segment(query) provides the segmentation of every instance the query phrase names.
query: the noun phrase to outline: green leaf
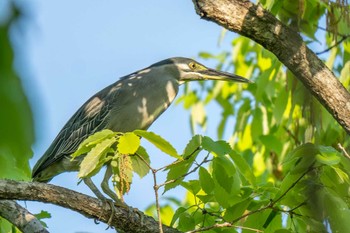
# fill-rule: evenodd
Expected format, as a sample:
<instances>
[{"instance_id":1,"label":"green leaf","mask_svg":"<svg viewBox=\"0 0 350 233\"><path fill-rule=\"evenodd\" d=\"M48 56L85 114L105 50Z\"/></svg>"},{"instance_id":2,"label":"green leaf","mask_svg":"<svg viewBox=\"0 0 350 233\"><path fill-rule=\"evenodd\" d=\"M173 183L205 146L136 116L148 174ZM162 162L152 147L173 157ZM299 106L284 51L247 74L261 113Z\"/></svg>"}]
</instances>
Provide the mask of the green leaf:
<instances>
[{"instance_id":1,"label":"green leaf","mask_svg":"<svg viewBox=\"0 0 350 233\"><path fill-rule=\"evenodd\" d=\"M285 112L288 101L289 93L288 91L282 89L279 94L278 97L276 97L275 105L273 109L273 114L276 120L276 123L279 124L281 123L283 116L284 112Z\"/></svg>"},{"instance_id":2,"label":"green leaf","mask_svg":"<svg viewBox=\"0 0 350 233\"><path fill-rule=\"evenodd\" d=\"M138 174L140 178L143 178L148 173L150 169L148 165L150 165L150 161L149 156L146 150L141 145L136 152L137 156L130 156L132 164L133 171Z\"/></svg>"},{"instance_id":3,"label":"green leaf","mask_svg":"<svg viewBox=\"0 0 350 233\"><path fill-rule=\"evenodd\" d=\"M100 160L103 159L110 147L116 142L116 138L112 138L106 139L103 141L99 143L94 147L91 150L84 158L80 165L80 169L78 175L79 178L82 178L90 176L101 168L101 166L96 166L98 165Z\"/></svg>"},{"instance_id":4,"label":"green leaf","mask_svg":"<svg viewBox=\"0 0 350 233\"><path fill-rule=\"evenodd\" d=\"M232 188L233 183L234 181L232 175L227 173L226 169L224 168L217 158L214 158L213 161L213 178L215 179L216 183L220 185L221 187L225 189L227 193L230 193Z\"/></svg>"},{"instance_id":5,"label":"green leaf","mask_svg":"<svg viewBox=\"0 0 350 233\"><path fill-rule=\"evenodd\" d=\"M178 229L181 231L188 231L194 229L195 225L194 219L193 218L189 213L185 212L183 212L179 217Z\"/></svg>"},{"instance_id":6,"label":"green leaf","mask_svg":"<svg viewBox=\"0 0 350 233\"><path fill-rule=\"evenodd\" d=\"M310 143L306 143L300 146L299 146L293 150L289 153L288 153L283 162L284 164L293 162L301 157L307 156L308 157L314 156L318 153L318 149L314 144Z\"/></svg>"},{"instance_id":7,"label":"green leaf","mask_svg":"<svg viewBox=\"0 0 350 233\"><path fill-rule=\"evenodd\" d=\"M227 142L223 141L214 141L209 137L205 136L203 137L202 138L202 147L209 152L213 152L214 153L218 156L223 156L229 153L231 149L230 145Z\"/></svg>"},{"instance_id":8,"label":"green leaf","mask_svg":"<svg viewBox=\"0 0 350 233\"><path fill-rule=\"evenodd\" d=\"M145 131L141 130L135 130L134 133L139 136L144 138L147 140L159 149L165 153L173 157L178 159L181 158L178 154L175 148L167 141L158 135L152 132Z\"/></svg>"},{"instance_id":9,"label":"green leaf","mask_svg":"<svg viewBox=\"0 0 350 233\"><path fill-rule=\"evenodd\" d=\"M190 192L196 195L201 189L201 185L199 181L197 180L191 180L187 182L182 182L181 185L182 186Z\"/></svg>"},{"instance_id":10,"label":"green leaf","mask_svg":"<svg viewBox=\"0 0 350 233\"><path fill-rule=\"evenodd\" d=\"M267 228L271 222L276 216L278 213L278 212L274 210L273 209L270 213L263 226L263 228Z\"/></svg>"},{"instance_id":11,"label":"green leaf","mask_svg":"<svg viewBox=\"0 0 350 233\"><path fill-rule=\"evenodd\" d=\"M224 188L220 185L215 185L214 191L214 195L216 200L222 207L226 208L230 206L229 200L230 201L232 199L232 195L231 195L227 192L225 188Z\"/></svg>"},{"instance_id":12,"label":"green leaf","mask_svg":"<svg viewBox=\"0 0 350 233\"><path fill-rule=\"evenodd\" d=\"M182 214L186 211L187 211L187 209L183 207L179 207L176 211L174 215L173 214L172 222L171 220L170 226L173 227L175 223L179 218L181 215Z\"/></svg>"},{"instance_id":13,"label":"green leaf","mask_svg":"<svg viewBox=\"0 0 350 233\"><path fill-rule=\"evenodd\" d=\"M199 152L197 152L194 154L186 160L183 160L173 164L168 167L167 170L169 170L166 181L175 181L165 185L164 189L164 193L169 190L176 187L177 186L183 181L184 177L184 176L189 170L196 158Z\"/></svg>"},{"instance_id":14,"label":"green leaf","mask_svg":"<svg viewBox=\"0 0 350 233\"><path fill-rule=\"evenodd\" d=\"M102 141L108 138L111 138L117 135L117 133L112 131L108 129L104 129L104 130L97 132L93 134L87 138L81 143L76 151L71 155L72 159L72 160L77 157L90 151L92 147L96 145Z\"/></svg>"},{"instance_id":15,"label":"green leaf","mask_svg":"<svg viewBox=\"0 0 350 233\"><path fill-rule=\"evenodd\" d=\"M138 149L140 145L140 138L135 134L131 132L129 132L120 136L118 142L117 149L120 154L134 154Z\"/></svg>"},{"instance_id":16,"label":"green leaf","mask_svg":"<svg viewBox=\"0 0 350 233\"><path fill-rule=\"evenodd\" d=\"M37 214L34 214L34 215L40 222L45 228L48 228L47 224L43 221L41 220L43 219L47 219L51 218L51 214L49 212L41 210L41 212Z\"/></svg>"},{"instance_id":17,"label":"green leaf","mask_svg":"<svg viewBox=\"0 0 350 233\"><path fill-rule=\"evenodd\" d=\"M205 193L210 194L211 194L214 189L215 186L214 181L212 177L209 172L205 168L201 167L199 169L199 179L201 187L204 191Z\"/></svg>"},{"instance_id":18,"label":"green leaf","mask_svg":"<svg viewBox=\"0 0 350 233\"><path fill-rule=\"evenodd\" d=\"M317 154L316 156L316 160L321 163L323 164L330 165L334 165L339 164L339 163L341 160L341 156L337 150L336 150L332 147L322 146L318 146L318 147L320 154Z\"/></svg>"},{"instance_id":19,"label":"green leaf","mask_svg":"<svg viewBox=\"0 0 350 233\"><path fill-rule=\"evenodd\" d=\"M347 200L343 200L337 193L329 189L326 189L324 202L325 206L325 210L323 210L327 216L328 221L329 221L332 232L350 232L350 227L349 222L350 216L350 212Z\"/></svg>"},{"instance_id":20,"label":"green leaf","mask_svg":"<svg viewBox=\"0 0 350 233\"><path fill-rule=\"evenodd\" d=\"M182 157L185 159L189 156L191 156L194 152L199 150L201 146L202 142L202 136L200 135L197 135L193 136L186 146L183 153Z\"/></svg>"},{"instance_id":21,"label":"green leaf","mask_svg":"<svg viewBox=\"0 0 350 233\"><path fill-rule=\"evenodd\" d=\"M282 151L283 146L282 142L273 135L269 134L271 135L263 135L259 137L260 140L265 146L269 151L273 151L277 153L278 154L280 154Z\"/></svg>"},{"instance_id":22,"label":"green leaf","mask_svg":"<svg viewBox=\"0 0 350 233\"><path fill-rule=\"evenodd\" d=\"M229 154L231 158L234 162L239 171L248 182L250 182L250 184L255 185L256 183L256 179L253 172L252 172L251 168L244 158L234 150L231 150L231 152Z\"/></svg>"},{"instance_id":23,"label":"green leaf","mask_svg":"<svg viewBox=\"0 0 350 233\"><path fill-rule=\"evenodd\" d=\"M226 209L224 216L225 220L228 221L232 221L242 216L248 207L249 205L249 204L253 201L249 198L242 201Z\"/></svg>"},{"instance_id":24,"label":"green leaf","mask_svg":"<svg viewBox=\"0 0 350 233\"><path fill-rule=\"evenodd\" d=\"M0 119L0 178L23 180L31 180L31 173L29 163L29 159L33 157L32 145L35 140L34 121L31 106L34 108L37 106L35 101L28 102L27 94L33 93L35 97L36 86L27 80L26 74L18 71L28 68L25 59L21 65L16 65L18 61L23 58L23 50L15 45L12 35L21 36L13 31L19 31L24 32L29 24L25 24L17 23L24 18L24 9L13 2L7 2L1 6L2 16L0 22L0 106L1 110ZM23 81L18 75L23 74Z\"/></svg>"}]
</instances>

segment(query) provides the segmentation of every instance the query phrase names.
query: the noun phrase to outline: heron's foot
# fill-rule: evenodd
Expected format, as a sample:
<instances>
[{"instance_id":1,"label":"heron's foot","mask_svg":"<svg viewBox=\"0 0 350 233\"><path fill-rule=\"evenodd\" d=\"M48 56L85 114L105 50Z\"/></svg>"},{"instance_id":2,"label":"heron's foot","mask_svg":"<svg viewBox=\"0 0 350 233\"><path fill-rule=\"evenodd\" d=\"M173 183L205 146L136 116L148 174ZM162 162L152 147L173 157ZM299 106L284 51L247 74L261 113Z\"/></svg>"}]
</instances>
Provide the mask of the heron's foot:
<instances>
[{"instance_id":1,"label":"heron's foot","mask_svg":"<svg viewBox=\"0 0 350 233\"><path fill-rule=\"evenodd\" d=\"M110 205L109 206L111 210L111 214L109 218L107 223L108 225L107 230L110 226L111 228L111 225L114 215L116 211L116 208L114 203L113 200L105 198L102 201L104 202L105 206L106 207L106 205ZM108 209L108 208L104 208L104 209Z\"/></svg>"},{"instance_id":2,"label":"heron's foot","mask_svg":"<svg viewBox=\"0 0 350 233\"><path fill-rule=\"evenodd\" d=\"M135 222L138 220L135 220L135 214L138 215L139 219L140 219L139 223L142 227L143 226L144 220L144 215L136 208L132 208L134 207L127 206L128 215L128 219L130 219Z\"/></svg>"}]
</instances>

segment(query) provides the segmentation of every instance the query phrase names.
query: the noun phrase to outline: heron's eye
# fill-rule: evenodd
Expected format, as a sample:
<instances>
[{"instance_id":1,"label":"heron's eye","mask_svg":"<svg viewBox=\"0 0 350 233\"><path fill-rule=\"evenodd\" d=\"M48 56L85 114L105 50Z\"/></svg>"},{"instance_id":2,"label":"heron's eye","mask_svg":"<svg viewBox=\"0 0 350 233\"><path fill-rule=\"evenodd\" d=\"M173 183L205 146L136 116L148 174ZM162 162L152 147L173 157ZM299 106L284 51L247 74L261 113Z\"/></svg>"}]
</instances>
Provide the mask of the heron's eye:
<instances>
[{"instance_id":1,"label":"heron's eye","mask_svg":"<svg viewBox=\"0 0 350 233\"><path fill-rule=\"evenodd\" d=\"M191 70L195 70L197 67L196 63L192 62L188 64L190 65L189 66Z\"/></svg>"}]
</instances>

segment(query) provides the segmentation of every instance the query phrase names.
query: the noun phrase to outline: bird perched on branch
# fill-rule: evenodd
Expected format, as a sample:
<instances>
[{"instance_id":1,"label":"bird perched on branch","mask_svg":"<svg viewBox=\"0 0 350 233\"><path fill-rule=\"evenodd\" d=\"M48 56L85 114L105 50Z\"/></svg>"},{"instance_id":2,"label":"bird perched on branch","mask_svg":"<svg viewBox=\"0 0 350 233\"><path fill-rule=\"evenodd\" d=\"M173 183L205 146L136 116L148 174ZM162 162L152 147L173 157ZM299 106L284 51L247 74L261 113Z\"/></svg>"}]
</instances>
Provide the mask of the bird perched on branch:
<instances>
[{"instance_id":1,"label":"bird perched on branch","mask_svg":"<svg viewBox=\"0 0 350 233\"><path fill-rule=\"evenodd\" d=\"M166 110L176 97L180 85L188 81L213 80L219 80L249 83L249 80L234 74L223 72L208 68L201 64L189 58L176 57L161 61L143 69L123 77L118 81L105 88L88 99L78 110L64 126L45 153L39 160L34 167L32 173L33 181L48 182L55 176L63 172L79 170L79 163L82 161L71 161L70 155L76 151L80 143L88 137L98 131L105 129L109 129L118 132L129 132L139 129L146 129ZM84 181L97 196L102 199L104 197L92 182L90 178L85 178ZM115 195L109 192L107 181L101 185L104 192L117 201Z\"/></svg>"}]
</instances>

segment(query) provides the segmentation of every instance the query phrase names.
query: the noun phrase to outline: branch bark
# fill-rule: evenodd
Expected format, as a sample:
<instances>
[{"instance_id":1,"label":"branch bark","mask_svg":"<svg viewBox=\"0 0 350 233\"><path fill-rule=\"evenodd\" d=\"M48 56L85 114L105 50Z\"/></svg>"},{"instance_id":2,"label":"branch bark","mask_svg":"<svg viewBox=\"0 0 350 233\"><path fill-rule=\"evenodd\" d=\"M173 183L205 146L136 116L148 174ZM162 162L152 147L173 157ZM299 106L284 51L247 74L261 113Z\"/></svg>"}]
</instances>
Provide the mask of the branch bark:
<instances>
[{"instance_id":1,"label":"branch bark","mask_svg":"<svg viewBox=\"0 0 350 233\"><path fill-rule=\"evenodd\" d=\"M48 233L48 232L42 225L38 219L27 210L18 204L14 201L6 200L0 200L0 216L1 216L6 219L14 225L20 230L25 233L27 232L34 233Z\"/></svg>"},{"instance_id":2,"label":"branch bark","mask_svg":"<svg viewBox=\"0 0 350 233\"><path fill-rule=\"evenodd\" d=\"M326 66L306 45L298 33L281 22L274 16L259 5L255 5L249 1L239 0L193 0L196 11L202 18L216 23L231 31L236 32L255 41L276 55L276 56L306 87L332 115L345 130L350 135L350 94Z\"/></svg>"},{"instance_id":3,"label":"branch bark","mask_svg":"<svg viewBox=\"0 0 350 233\"><path fill-rule=\"evenodd\" d=\"M33 182L28 182L9 180L0 180L0 199L17 200L23 200L38 201L55 204L72 210L80 213L88 218L93 218L103 222L107 223L112 213L110 206L98 199L61 187L49 184ZM127 208L123 207L117 207L116 205L114 214L110 226L128 232L151 233L158 232L159 230L157 221L137 210L131 211L132 207ZM166 226L162 226L165 233L179 233L179 231L173 228Z\"/></svg>"}]
</instances>

